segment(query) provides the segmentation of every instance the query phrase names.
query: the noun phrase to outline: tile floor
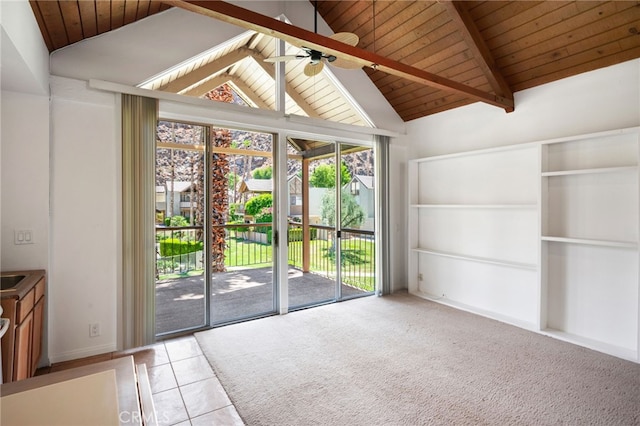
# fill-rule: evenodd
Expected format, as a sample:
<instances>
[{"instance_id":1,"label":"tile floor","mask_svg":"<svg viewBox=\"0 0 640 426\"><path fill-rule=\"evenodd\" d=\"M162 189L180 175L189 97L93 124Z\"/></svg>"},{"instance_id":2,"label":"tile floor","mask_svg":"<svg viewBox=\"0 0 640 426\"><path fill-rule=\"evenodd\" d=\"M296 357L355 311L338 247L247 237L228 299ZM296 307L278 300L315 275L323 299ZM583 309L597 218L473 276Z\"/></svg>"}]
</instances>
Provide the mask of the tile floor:
<instances>
[{"instance_id":1,"label":"tile floor","mask_svg":"<svg viewBox=\"0 0 640 426\"><path fill-rule=\"evenodd\" d=\"M244 424L202 352L194 336L187 336L161 342L153 345L120 352L115 352L77 360L55 364L48 368L40 369L37 374L44 374L125 356L132 355L136 364L145 363L147 368L158 420L160 426L176 425L181 426L197 426L212 425L235 426Z\"/></svg>"}]
</instances>

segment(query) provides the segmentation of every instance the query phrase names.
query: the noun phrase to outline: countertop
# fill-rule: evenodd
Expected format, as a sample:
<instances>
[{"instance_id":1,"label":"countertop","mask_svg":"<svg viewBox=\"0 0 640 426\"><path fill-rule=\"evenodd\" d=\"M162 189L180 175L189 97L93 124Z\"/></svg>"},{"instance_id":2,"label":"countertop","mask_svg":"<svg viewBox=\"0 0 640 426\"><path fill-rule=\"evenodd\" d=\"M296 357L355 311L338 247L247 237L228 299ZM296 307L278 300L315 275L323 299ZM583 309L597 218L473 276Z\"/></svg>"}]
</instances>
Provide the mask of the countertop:
<instances>
[{"instance_id":1,"label":"countertop","mask_svg":"<svg viewBox=\"0 0 640 426\"><path fill-rule=\"evenodd\" d=\"M0 298L5 299L9 298L20 299L26 295L38 282L41 279L45 276L45 270L23 270L21 271L4 271L0 272L0 276L15 275L24 275L25 277L14 289L0 291Z\"/></svg>"},{"instance_id":2,"label":"countertop","mask_svg":"<svg viewBox=\"0 0 640 426\"><path fill-rule=\"evenodd\" d=\"M117 405L113 407L104 407L104 401L93 401L95 410L116 410L117 423L121 425L141 425L143 416L140 410L137 385L137 378L134 366L133 356L129 356L103 362L34 377L29 379L0 385L0 392L4 400L8 396L39 389L48 390L46 389L57 390L51 386L98 373L109 371L114 371L116 384L115 395L117 399ZM44 414L55 416L50 418L49 424L65 424L65 416L70 413L56 413L56 406L45 407L51 411ZM36 407L40 404L39 410L44 410L43 401L33 401ZM55 402L56 394L50 395L51 402ZM64 399L69 399L67 394ZM79 405L81 400L76 401Z\"/></svg>"}]
</instances>

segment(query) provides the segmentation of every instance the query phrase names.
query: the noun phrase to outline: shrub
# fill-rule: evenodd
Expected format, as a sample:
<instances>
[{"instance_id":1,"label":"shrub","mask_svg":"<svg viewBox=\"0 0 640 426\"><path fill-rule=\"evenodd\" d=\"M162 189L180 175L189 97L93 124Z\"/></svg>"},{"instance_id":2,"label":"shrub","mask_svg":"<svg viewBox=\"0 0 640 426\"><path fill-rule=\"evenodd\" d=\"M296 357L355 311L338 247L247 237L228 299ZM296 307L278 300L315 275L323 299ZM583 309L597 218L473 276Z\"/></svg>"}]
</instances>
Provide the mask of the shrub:
<instances>
[{"instance_id":1,"label":"shrub","mask_svg":"<svg viewBox=\"0 0 640 426\"><path fill-rule=\"evenodd\" d=\"M185 217L177 215L178 216L166 217L164 221L165 226L178 227L189 226L189 222Z\"/></svg>"},{"instance_id":2,"label":"shrub","mask_svg":"<svg viewBox=\"0 0 640 426\"><path fill-rule=\"evenodd\" d=\"M266 193L252 198L246 202L245 207L245 214L251 216L255 216L259 214L263 209L268 207L272 207L273 203L273 199L272 194Z\"/></svg>"},{"instance_id":3,"label":"shrub","mask_svg":"<svg viewBox=\"0 0 640 426\"><path fill-rule=\"evenodd\" d=\"M232 227L234 226L229 226L226 228L230 231L240 232L244 232L249 230L249 227L244 226ZM237 221L232 221L227 223L227 225L242 224L244 224L245 223L241 220Z\"/></svg>"},{"instance_id":4,"label":"shrub","mask_svg":"<svg viewBox=\"0 0 640 426\"><path fill-rule=\"evenodd\" d=\"M298 228L296 229L290 229L288 232L288 241L291 242L302 241L302 229ZM317 229L311 227L310 232L310 239L313 240L317 239ZM272 230L269 228L266 233L267 233L267 244L271 244L272 240Z\"/></svg>"},{"instance_id":5,"label":"shrub","mask_svg":"<svg viewBox=\"0 0 640 426\"><path fill-rule=\"evenodd\" d=\"M272 207L266 207L261 210L259 214L255 216L255 223L272 223L273 220ZM267 231L271 230L271 227L260 226L262 227L256 227L255 231L261 233L267 233Z\"/></svg>"},{"instance_id":6,"label":"shrub","mask_svg":"<svg viewBox=\"0 0 640 426\"><path fill-rule=\"evenodd\" d=\"M203 250L204 245L202 241L184 241L180 239L176 238L170 238L160 241L160 255L163 257L173 256L190 253Z\"/></svg>"},{"instance_id":7,"label":"shrub","mask_svg":"<svg viewBox=\"0 0 640 426\"><path fill-rule=\"evenodd\" d=\"M240 204L238 203L232 203L230 204L229 205L229 220L230 222L241 221L242 219L242 214L238 214L236 213Z\"/></svg>"},{"instance_id":8,"label":"shrub","mask_svg":"<svg viewBox=\"0 0 640 426\"><path fill-rule=\"evenodd\" d=\"M289 230L288 235L288 241L291 242L298 241L302 241L303 237L302 229L300 228L295 228L297 229L293 229ZM310 231L310 239L314 241L317 237L317 231L319 231L315 228L311 228Z\"/></svg>"}]
</instances>

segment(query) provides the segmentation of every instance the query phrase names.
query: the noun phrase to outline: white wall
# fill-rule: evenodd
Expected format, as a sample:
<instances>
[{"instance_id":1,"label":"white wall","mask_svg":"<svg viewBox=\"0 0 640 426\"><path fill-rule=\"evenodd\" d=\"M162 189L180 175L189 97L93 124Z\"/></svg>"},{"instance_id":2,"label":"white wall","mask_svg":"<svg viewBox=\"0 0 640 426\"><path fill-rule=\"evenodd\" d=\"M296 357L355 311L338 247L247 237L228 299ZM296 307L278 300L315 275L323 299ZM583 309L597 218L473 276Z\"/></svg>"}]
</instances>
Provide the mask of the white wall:
<instances>
[{"instance_id":1,"label":"white wall","mask_svg":"<svg viewBox=\"0 0 640 426\"><path fill-rule=\"evenodd\" d=\"M2 90L43 95L48 94L49 58L49 53L43 40L32 10L27 0L5 0L0 2L0 56L2 67L1 78Z\"/></svg>"},{"instance_id":2,"label":"white wall","mask_svg":"<svg viewBox=\"0 0 640 426\"><path fill-rule=\"evenodd\" d=\"M37 269L49 270L49 142L48 53L29 4L27 0L0 1L0 52L1 76L0 111L0 267L3 271ZM15 229L29 229L33 231L33 245L14 245L14 233ZM47 361L47 335L45 331L42 360ZM45 316L45 330L49 327Z\"/></svg>"},{"instance_id":3,"label":"white wall","mask_svg":"<svg viewBox=\"0 0 640 426\"><path fill-rule=\"evenodd\" d=\"M2 139L1 152L1 253L0 263L3 270L47 269L48 263L49 223L49 146L48 142L49 126L49 97L30 95L2 91L1 137ZM21 245L14 245L14 232L18 229L29 229L33 231L33 244Z\"/></svg>"},{"instance_id":4,"label":"white wall","mask_svg":"<svg viewBox=\"0 0 640 426\"><path fill-rule=\"evenodd\" d=\"M2 69L1 75L2 89L0 93L1 191L1 206L0 265L3 270L47 268L48 264L49 164L49 141L48 52L43 42L31 8L27 0L0 1L0 49ZM33 229L34 244L14 246L14 233L16 229Z\"/></svg>"},{"instance_id":5,"label":"white wall","mask_svg":"<svg viewBox=\"0 0 640 426\"><path fill-rule=\"evenodd\" d=\"M516 93L515 98L515 111L508 114L502 110L482 103L478 103L407 122L407 135L398 139L407 149L407 159L411 159L542 140L640 125L640 60L633 60L621 64L572 77ZM407 233L412 231L404 229L403 259L407 259ZM402 179L406 188L407 176L402 164L397 165L397 171L403 175ZM405 221L408 215L405 208L401 214Z\"/></svg>"},{"instance_id":6,"label":"white wall","mask_svg":"<svg viewBox=\"0 0 640 426\"><path fill-rule=\"evenodd\" d=\"M640 125L640 60L633 60L621 64L590 72L519 92L515 93L515 111L507 114L501 109L481 103L477 103L412 121L407 123L407 136L401 139L411 150L410 158L415 158L534 141Z\"/></svg>"},{"instance_id":7,"label":"white wall","mask_svg":"<svg viewBox=\"0 0 640 426\"><path fill-rule=\"evenodd\" d=\"M86 82L52 77L51 186L51 221L49 318L51 322L49 352L51 363L117 350L118 289L121 282L121 203L120 178L121 174L117 100L115 95L87 89ZM101 336L89 338L90 323L100 323Z\"/></svg>"}]
</instances>

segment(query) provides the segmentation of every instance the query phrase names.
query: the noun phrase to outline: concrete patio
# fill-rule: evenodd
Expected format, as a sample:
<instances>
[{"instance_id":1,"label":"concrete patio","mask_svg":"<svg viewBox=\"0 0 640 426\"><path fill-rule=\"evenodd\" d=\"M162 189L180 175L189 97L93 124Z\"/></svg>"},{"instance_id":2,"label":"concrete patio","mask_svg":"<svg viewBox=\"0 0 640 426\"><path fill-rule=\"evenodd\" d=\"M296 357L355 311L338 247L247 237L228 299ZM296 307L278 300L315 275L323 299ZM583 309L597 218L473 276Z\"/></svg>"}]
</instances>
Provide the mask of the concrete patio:
<instances>
[{"instance_id":1,"label":"concrete patio","mask_svg":"<svg viewBox=\"0 0 640 426\"><path fill-rule=\"evenodd\" d=\"M258 268L212 274L211 316L213 324L272 313L274 300L271 268ZM204 326L204 275L158 281L156 283L156 334L162 334L188 328ZM299 269L290 268L288 280L289 286L289 305L293 307L333 300L335 296L335 281L312 273L303 273ZM342 294L345 298L368 294L362 290L342 284Z\"/></svg>"}]
</instances>

